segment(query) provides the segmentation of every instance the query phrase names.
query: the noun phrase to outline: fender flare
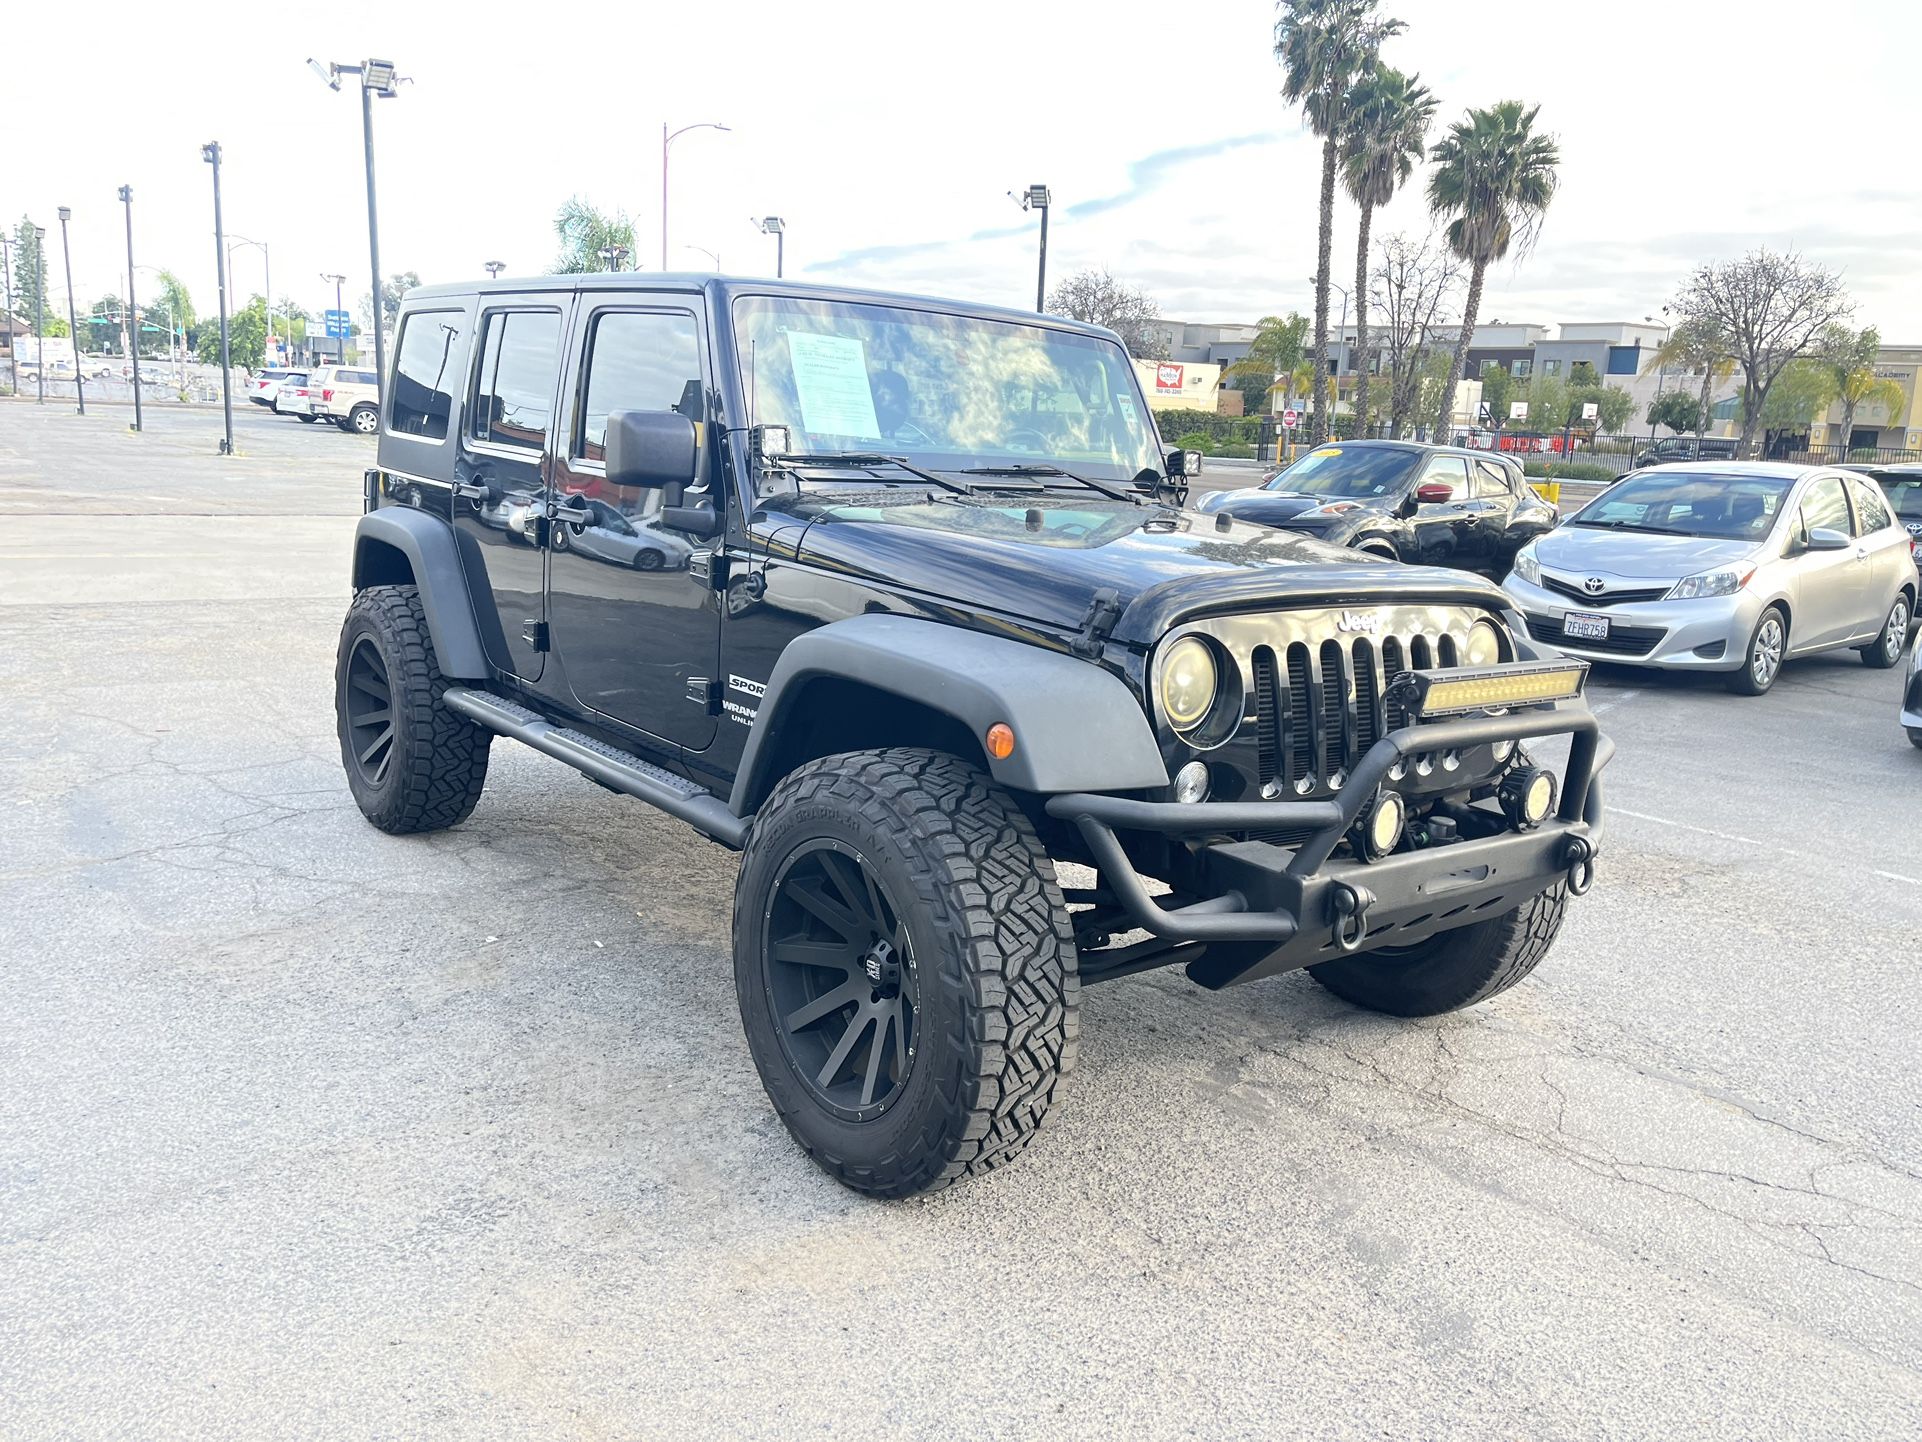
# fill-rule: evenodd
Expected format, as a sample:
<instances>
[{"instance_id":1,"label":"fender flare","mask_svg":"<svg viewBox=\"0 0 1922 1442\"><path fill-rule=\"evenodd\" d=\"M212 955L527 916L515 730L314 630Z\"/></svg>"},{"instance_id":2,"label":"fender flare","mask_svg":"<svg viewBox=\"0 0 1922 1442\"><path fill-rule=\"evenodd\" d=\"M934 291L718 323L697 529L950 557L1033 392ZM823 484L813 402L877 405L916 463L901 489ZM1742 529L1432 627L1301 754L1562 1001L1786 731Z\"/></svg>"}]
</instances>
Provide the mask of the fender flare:
<instances>
[{"instance_id":1,"label":"fender flare","mask_svg":"<svg viewBox=\"0 0 1922 1442\"><path fill-rule=\"evenodd\" d=\"M397 583L381 548L388 547L404 558L420 596L435 654L442 674L452 679L485 681L491 677L451 525L408 506L389 506L362 515L356 526L352 583L356 592L373 585Z\"/></svg>"},{"instance_id":2,"label":"fender flare","mask_svg":"<svg viewBox=\"0 0 1922 1442\"><path fill-rule=\"evenodd\" d=\"M742 756L729 804L738 816L752 811L777 778L765 775L774 749L769 739L789 722L810 681L824 677L846 679L911 700L954 718L979 740L998 721L1011 726L1017 742L1008 758L987 758L993 779L1012 788L1039 793L1144 789L1168 785L1167 770L1143 707L1121 679L1093 662L1003 637L904 616L868 613L829 623L799 636L782 651L766 687Z\"/></svg>"}]
</instances>

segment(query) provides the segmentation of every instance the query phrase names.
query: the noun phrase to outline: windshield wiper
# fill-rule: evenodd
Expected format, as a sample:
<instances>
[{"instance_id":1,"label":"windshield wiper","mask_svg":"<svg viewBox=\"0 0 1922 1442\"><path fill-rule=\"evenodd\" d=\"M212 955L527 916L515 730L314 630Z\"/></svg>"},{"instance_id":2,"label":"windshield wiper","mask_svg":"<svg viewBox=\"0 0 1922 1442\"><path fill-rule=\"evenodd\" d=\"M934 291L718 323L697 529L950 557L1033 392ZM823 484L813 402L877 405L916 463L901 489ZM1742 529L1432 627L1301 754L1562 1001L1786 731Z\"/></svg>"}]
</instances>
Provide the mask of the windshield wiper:
<instances>
[{"instance_id":1,"label":"windshield wiper","mask_svg":"<svg viewBox=\"0 0 1922 1442\"><path fill-rule=\"evenodd\" d=\"M1143 504L1139 496L1090 478L1075 475L1052 465L1044 464L1012 464L1008 465L967 468L960 472L965 475L975 475L1021 477L1049 477L1066 479L1087 487L1113 499L1127 501L1137 505Z\"/></svg>"},{"instance_id":2,"label":"windshield wiper","mask_svg":"<svg viewBox=\"0 0 1922 1442\"><path fill-rule=\"evenodd\" d=\"M912 465L901 458L877 453L843 452L839 453L778 453L765 457L770 464L789 468L808 466L870 470L877 467L889 466L953 493L972 494L974 488Z\"/></svg>"},{"instance_id":3,"label":"windshield wiper","mask_svg":"<svg viewBox=\"0 0 1922 1442\"><path fill-rule=\"evenodd\" d=\"M1643 533L1684 536L1692 533L1620 520L1584 520L1574 519L1569 524L1594 528L1626 529Z\"/></svg>"}]
</instances>

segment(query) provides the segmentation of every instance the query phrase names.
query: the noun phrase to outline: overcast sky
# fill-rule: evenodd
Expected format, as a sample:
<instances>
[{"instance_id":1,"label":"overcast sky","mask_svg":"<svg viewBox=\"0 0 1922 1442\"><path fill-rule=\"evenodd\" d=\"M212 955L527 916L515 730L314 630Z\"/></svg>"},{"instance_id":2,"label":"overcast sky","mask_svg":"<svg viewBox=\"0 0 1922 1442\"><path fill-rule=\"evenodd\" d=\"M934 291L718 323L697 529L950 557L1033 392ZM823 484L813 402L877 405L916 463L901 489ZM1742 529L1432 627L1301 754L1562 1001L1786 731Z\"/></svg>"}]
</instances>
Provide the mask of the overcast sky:
<instances>
[{"instance_id":1,"label":"overcast sky","mask_svg":"<svg viewBox=\"0 0 1922 1442\"><path fill-rule=\"evenodd\" d=\"M1265 0L1021 0L934 6L891 0L703 0L702 4L424 5L333 0L325 6L251 4L204 25L154 3L14 7L0 159L0 214L9 230L24 211L48 228L59 289L56 206L72 206L74 283L83 305L125 283L120 183L134 186L136 261L176 269L204 312L214 306L210 175L199 146L219 138L228 229L271 244L275 290L316 309L333 298L319 273L345 271L350 298L369 291L358 97L320 84L305 59L392 58L414 83L376 106L383 266L439 281L479 276L487 259L533 274L554 258L553 211L572 192L635 216L645 267L660 265L660 125L720 120L733 129L687 133L673 146L670 269L710 269L704 246L732 273L772 273L774 248L749 217L787 217L789 275L1026 305L1034 292L1035 224L1005 194L1037 180L1053 187L1050 275L1093 264L1147 288L1170 318L1237 321L1311 304L1319 148L1281 101ZM1562 185L1535 252L1490 274L1484 321L1630 320L1655 315L1691 266L1760 245L1794 246L1842 271L1863 321L1892 341L1922 342L1922 178L1915 173L1913 64L1922 51L1922 7L1909 0L1803 3L1638 0L1486 10L1449 0L1384 0L1409 26L1387 54L1439 94L1443 118L1507 97L1535 103L1563 149ZM1378 235L1427 229L1418 180L1375 224ZM1335 277L1351 283L1355 213L1344 201L1337 214ZM260 252L236 253L236 293L262 289Z\"/></svg>"}]
</instances>

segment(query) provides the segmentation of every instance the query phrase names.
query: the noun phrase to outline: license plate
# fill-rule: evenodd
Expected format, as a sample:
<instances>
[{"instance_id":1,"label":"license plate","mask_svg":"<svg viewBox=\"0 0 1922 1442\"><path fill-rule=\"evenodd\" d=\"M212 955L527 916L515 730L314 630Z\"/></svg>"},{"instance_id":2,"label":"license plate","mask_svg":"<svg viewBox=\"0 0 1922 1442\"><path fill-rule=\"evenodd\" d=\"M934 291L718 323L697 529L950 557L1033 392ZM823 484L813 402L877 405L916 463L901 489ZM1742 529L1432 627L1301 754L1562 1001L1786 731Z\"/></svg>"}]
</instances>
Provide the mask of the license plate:
<instances>
[{"instance_id":1,"label":"license plate","mask_svg":"<svg viewBox=\"0 0 1922 1442\"><path fill-rule=\"evenodd\" d=\"M1607 616L1570 612L1565 614L1563 622L1564 636L1572 639L1598 641L1608 639L1610 622Z\"/></svg>"}]
</instances>

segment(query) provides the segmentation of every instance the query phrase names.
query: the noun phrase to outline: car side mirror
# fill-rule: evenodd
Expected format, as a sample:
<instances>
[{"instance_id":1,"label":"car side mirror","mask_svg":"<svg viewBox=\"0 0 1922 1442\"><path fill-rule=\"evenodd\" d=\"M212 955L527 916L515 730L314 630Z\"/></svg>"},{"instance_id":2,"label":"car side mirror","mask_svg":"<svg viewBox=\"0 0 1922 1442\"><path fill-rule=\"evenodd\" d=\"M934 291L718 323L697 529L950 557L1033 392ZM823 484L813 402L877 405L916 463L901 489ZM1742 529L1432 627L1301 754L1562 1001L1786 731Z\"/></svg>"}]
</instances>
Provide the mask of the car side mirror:
<instances>
[{"instance_id":1,"label":"car side mirror","mask_svg":"<svg viewBox=\"0 0 1922 1442\"><path fill-rule=\"evenodd\" d=\"M1418 504L1436 504L1449 502L1454 499L1455 489L1450 483L1439 481L1420 482L1413 493Z\"/></svg>"},{"instance_id":2,"label":"car side mirror","mask_svg":"<svg viewBox=\"0 0 1922 1442\"><path fill-rule=\"evenodd\" d=\"M1199 451L1174 450L1167 453L1165 460L1166 473L1171 477L1197 477L1202 473L1203 453Z\"/></svg>"},{"instance_id":3,"label":"car side mirror","mask_svg":"<svg viewBox=\"0 0 1922 1442\"><path fill-rule=\"evenodd\" d=\"M604 441L606 477L610 484L668 491L670 503L678 504L681 492L697 480L697 443L694 423L685 416L669 411L622 410L609 413Z\"/></svg>"},{"instance_id":4,"label":"car side mirror","mask_svg":"<svg viewBox=\"0 0 1922 1442\"><path fill-rule=\"evenodd\" d=\"M1819 552L1837 551L1847 549L1851 540L1841 532L1830 528L1817 527L1811 529L1808 535L1808 550Z\"/></svg>"}]
</instances>

